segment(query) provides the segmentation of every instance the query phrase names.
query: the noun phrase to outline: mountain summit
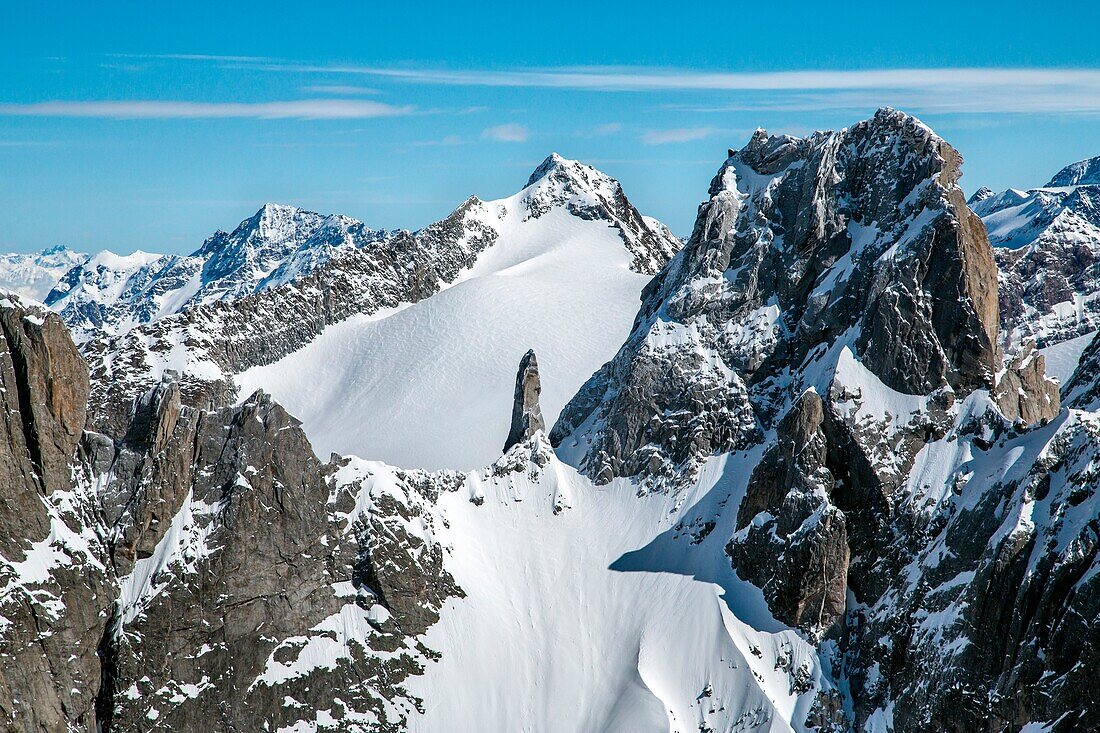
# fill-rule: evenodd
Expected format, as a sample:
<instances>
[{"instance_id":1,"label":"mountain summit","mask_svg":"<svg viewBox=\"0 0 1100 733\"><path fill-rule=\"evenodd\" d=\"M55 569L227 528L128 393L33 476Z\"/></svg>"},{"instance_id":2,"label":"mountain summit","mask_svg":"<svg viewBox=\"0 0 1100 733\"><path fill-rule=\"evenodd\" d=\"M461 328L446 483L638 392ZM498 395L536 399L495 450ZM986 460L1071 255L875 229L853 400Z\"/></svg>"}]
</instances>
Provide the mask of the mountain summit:
<instances>
[{"instance_id":1,"label":"mountain summit","mask_svg":"<svg viewBox=\"0 0 1100 733\"><path fill-rule=\"evenodd\" d=\"M1100 156L1076 162L1067 166L1058 172L1048 183L1046 187L1057 187L1087 185L1100 185Z\"/></svg>"}]
</instances>

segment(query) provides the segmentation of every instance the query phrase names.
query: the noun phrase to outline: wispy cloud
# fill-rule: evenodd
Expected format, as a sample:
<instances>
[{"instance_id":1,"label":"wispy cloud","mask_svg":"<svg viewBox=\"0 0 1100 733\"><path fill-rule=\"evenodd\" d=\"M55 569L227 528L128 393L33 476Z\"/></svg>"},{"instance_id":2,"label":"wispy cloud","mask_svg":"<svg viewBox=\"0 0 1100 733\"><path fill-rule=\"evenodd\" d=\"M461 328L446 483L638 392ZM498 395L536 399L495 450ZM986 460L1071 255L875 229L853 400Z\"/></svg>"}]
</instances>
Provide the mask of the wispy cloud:
<instances>
[{"instance_id":1,"label":"wispy cloud","mask_svg":"<svg viewBox=\"0 0 1100 733\"><path fill-rule=\"evenodd\" d=\"M613 67L584 67L549 69L472 70L414 69L356 66L317 66L282 64L260 64L266 70L364 75L399 82L438 85L551 88L607 92L705 91L738 93L728 106L699 108L706 110L752 109L805 110L866 108L885 103L940 112L1100 113L1100 69L1032 68L922 68L866 70L813 70L770 72L723 72Z\"/></svg>"},{"instance_id":2,"label":"wispy cloud","mask_svg":"<svg viewBox=\"0 0 1100 733\"><path fill-rule=\"evenodd\" d=\"M320 94L325 94L345 96L372 95L379 94L380 90L370 87L350 85L313 85L302 87L302 90L309 93Z\"/></svg>"},{"instance_id":3,"label":"wispy cloud","mask_svg":"<svg viewBox=\"0 0 1100 733\"><path fill-rule=\"evenodd\" d=\"M523 125L516 123L508 123L486 128L482 133L483 138L500 142L526 142L529 138L530 134L528 128Z\"/></svg>"},{"instance_id":4,"label":"wispy cloud","mask_svg":"<svg viewBox=\"0 0 1100 733\"><path fill-rule=\"evenodd\" d=\"M233 55L201 54L139 54L111 53L104 55L115 58L124 58L190 61L228 63L267 63L275 61L269 57Z\"/></svg>"},{"instance_id":5,"label":"wispy cloud","mask_svg":"<svg viewBox=\"0 0 1100 733\"><path fill-rule=\"evenodd\" d=\"M706 126L704 127L680 128L646 131L641 137L642 142L648 145L658 145L674 143L682 143L702 139L710 136L719 132L717 128Z\"/></svg>"},{"instance_id":6,"label":"wispy cloud","mask_svg":"<svg viewBox=\"0 0 1100 733\"><path fill-rule=\"evenodd\" d=\"M468 141L456 135L448 135L438 140L425 140L408 143L412 147L426 147L465 145Z\"/></svg>"},{"instance_id":7,"label":"wispy cloud","mask_svg":"<svg viewBox=\"0 0 1100 733\"><path fill-rule=\"evenodd\" d=\"M303 100L272 102L202 102L146 100L118 101L55 101L20 104L0 104L0 116L69 117L119 119L189 119L222 118L285 119L355 119L398 116L414 113L412 106L398 106L365 100L343 99L307 99Z\"/></svg>"}]
</instances>

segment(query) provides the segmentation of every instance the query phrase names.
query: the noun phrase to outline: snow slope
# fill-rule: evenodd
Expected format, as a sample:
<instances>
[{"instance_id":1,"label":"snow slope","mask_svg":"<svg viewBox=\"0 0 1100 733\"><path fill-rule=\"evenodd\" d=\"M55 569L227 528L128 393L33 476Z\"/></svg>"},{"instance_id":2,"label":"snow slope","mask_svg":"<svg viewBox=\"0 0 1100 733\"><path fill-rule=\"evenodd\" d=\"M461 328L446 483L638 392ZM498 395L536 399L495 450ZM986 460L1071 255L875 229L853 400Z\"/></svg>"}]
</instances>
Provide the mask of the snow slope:
<instances>
[{"instance_id":1,"label":"snow slope","mask_svg":"<svg viewBox=\"0 0 1100 733\"><path fill-rule=\"evenodd\" d=\"M973 209L985 223L1000 271L1000 308L1002 331L1010 348L1032 338L1042 347L1050 347L1076 339L1096 330L1100 323L1100 190L1095 173L1100 167L1099 158L1075 163L1063 169L1044 187L1025 191L1012 189L996 195L986 188L971 198ZM1061 360L1073 355L1072 346L1055 354ZM1072 371L1073 365L1067 362L1061 369Z\"/></svg>"},{"instance_id":2,"label":"snow slope","mask_svg":"<svg viewBox=\"0 0 1100 733\"><path fill-rule=\"evenodd\" d=\"M1097 333L1093 331L1080 336L1040 349L1040 353L1045 357L1046 373L1050 377L1058 380L1060 384L1066 384L1078 365L1082 354Z\"/></svg>"},{"instance_id":3,"label":"snow slope","mask_svg":"<svg viewBox=\"0 0 1100 733\"><path fill-rule=\"evenodd\" d=\"M457 282L431 297L393 312L352 318L330 327L305 347L274 364L250 369L235 377L242 399L261 387L300 419L319 455L335 452L363 456L407 467L472 469L495 461L507 435L516 368L522 355L532 347L538 356L543 390L541 403L547 424L552 424L566 402L594 371L613 355L629 331L638 308L639 294L650 277L630 270L632 258L617 230L601 220L587 220L558 205L532 216L530 200L545 197L547 181L536 181L513 197L483 204L482 216L499 234L499 238Z\"/></svg>"},{"instance_id":4,"label":"snow slope","mask_svg":"<svg viewBox=\"0 0 1100 733\"><path fill-rule=\"evenodd\" d=\"M448 548L445 565L468 595L448 602L423 642L442 656L427 665L425 676L410 679L410 692L425 699L424 713L409 720L412 731L594 731L694 733L698 731L791 731L791 720L803 721L823 683L818 654L807 641L772 618L758 589L737 579L723 553L748 473L729 469L759 456L742 454L712 460L693 490L682 495L654 494L639 498L634 484L623 480L599 488L553 455L543 436L517 446L492 468L468 474L459 489L441 494L436 510L445 518L433 539ZM381 464L354 460L340 475L372 474L375 492L385 491L392 469ZM716 517L721 527L709 535L692 534L692 517Z\"/></svg>"}]
</instances>

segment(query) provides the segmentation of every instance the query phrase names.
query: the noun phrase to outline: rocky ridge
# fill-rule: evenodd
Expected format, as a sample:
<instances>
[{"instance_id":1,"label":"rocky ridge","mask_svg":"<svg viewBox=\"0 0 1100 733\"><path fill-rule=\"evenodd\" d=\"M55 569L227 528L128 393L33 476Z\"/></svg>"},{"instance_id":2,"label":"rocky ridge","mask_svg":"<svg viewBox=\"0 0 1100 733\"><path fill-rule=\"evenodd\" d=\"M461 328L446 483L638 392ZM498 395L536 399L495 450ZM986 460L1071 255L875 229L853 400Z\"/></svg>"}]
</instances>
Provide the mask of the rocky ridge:
<instances>
[{"instance_id":1,"label":"rocky ridge","mask_svg":"<svg viewBox=\"0 0 1100 733\"><path fill-rule=\"evenodd\" d=\"M177 383L167 380L140 396L122 440L84 429L89 371L57 315L10 299L0 304L7 367L0 365L10 420L0 457L9 474L1 518L0 656L9 661L0 675L0 716L15 730L144 730L151 724L179 729L256 729L331 718L348 730L400 730L421 702L402 685L435 654L417 641L448 597L462 594L442 565L442 550L424 530L435 494L445 482L337 458L330 464L319 463L295 420L260 392L238 407L206 412L182 404ZM381 488L375 474L386 471Z\"/></svg>"},{"instance_id":2,"label":"rocky ridge","mask_svg":"<svg viewBox=\"0 0 1100 733\"><path fill-rule=\"evenodd\" d=\"M1074 711L1069 730L1093 713L1072 682L1051 676L1054 667L1071 677L1086 674L1095 648L1087 628L1057 625L1068 608L1088 619L1098 610L1070 587L1091 580L1096 548L1093 462L1100 448L1091 414L1060 411L1057 391L1032 347L1001 356L994 256L981 222L967 207L957 186L961 156L920 122L893 110L880 110L871 121L802 139L758 133L720 169L687 246L648 287L635 329L619 354L580 391L550 434L560 453L600 484L626 475L651 489L685 491L685 480L704 474L713 457L763 442L763 455L742 465L751 475L726 549L737 574L760 587L775 617L804 629L849 689L854 719L827 723L840 728L997 730ZM692 521L707 532L724 520L702 516ZM828 696L819 699L819 711L836 709Z\"/></svg>"},{"instance_id":3,"label":"rocky ridge","mask_svg":"<svg viewBox=\"0 0 1100 733\"><path fill-rule=\"evenodd\" d=\"M44 299L47 305L62 315L78 342L125 334L128 330L197 306L238 299L268 290L304 277L347 249L370 247L393 234L368 228L359 221L338 215L325 216L293 207L268 203L229 233L219 230L190 255L159 255L137 252L123 257L102 251L66 272Z\"/></svg>"},{"instance_id":4,"label":"rocky ridge","mask_svg":"<svg viewBox=\"0 0 1100 733\"><path fill-rule=\"evenodd\" d=\"M506 454L511 447L531 438L535 433L546 430L539 403L539 395L541 391L537 360L533 350L529 350L523 355L518 369L510 428L503 450Z\"/></svg>"}]
</instances>

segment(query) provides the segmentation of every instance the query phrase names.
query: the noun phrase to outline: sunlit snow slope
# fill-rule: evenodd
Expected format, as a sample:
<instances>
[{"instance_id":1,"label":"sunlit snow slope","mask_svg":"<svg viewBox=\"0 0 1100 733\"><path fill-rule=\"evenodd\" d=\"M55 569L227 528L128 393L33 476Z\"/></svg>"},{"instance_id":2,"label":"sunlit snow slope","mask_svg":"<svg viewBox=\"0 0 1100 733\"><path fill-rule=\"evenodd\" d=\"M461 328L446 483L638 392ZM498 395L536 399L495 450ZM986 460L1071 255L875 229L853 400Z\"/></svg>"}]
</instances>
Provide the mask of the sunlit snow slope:
<instances>
[{"instance_id":1,"label":"sunlit snow slope","mask_svg":"<svg viewBox=\"0 0 1100 733\"><path fill-rule=\"evenodd\" d=\"M538 355L543 390L541 404L547 424L552 424L565 403L594 371L613 355L630 330L642 289L650 277L630 270L632 259L618 231L603 221L578 217L549 188L561 183L537 180L515 196L483 204L478 215L500 234L495 244L453 285L431 297L392 313L355 317L326 329L319 338L275 364L251 369L235 377L242 399L261 387L301 420L319 456L333 451L372 458L407 467L472 469L495 461L506 438L516 370L521 356L532 347ZM583 202L587 195L583 185L569 195ZM556 203L538 210L547 199Z\"/></svg>"},{"instance_id":2,"label":"sunlit snow slope","mask_svg":"<svg viewBox=\"0 0 1100 733\"><path fill-rule=\"evenodd\" d=\"M599 488L555 456L543 436L520 445L490 469L470 473L457 489L442 493L434 510L446 519L432 523L435 540L448 548L445 565L467 595L449 600L423 642L441 655L425 666L425 675L410 679L410 692L424 700L424 712L409 719L410 731L570 731L695 733L700 730L782 732L799 729L820 690L828 690L815 649L798 633L773 620L759 590L735 577L721 547L732 531L737 507L749 475L741 468L759 458L759 450L711 460L693 487L683 493L638 495L637 485L621 479ZM342 479L369 476L365 489L373 498L401 490L391 467L354 459L339 472ZM704 517L719 523L714 532L704 530Z\"/></svg>"}]
</instances>

